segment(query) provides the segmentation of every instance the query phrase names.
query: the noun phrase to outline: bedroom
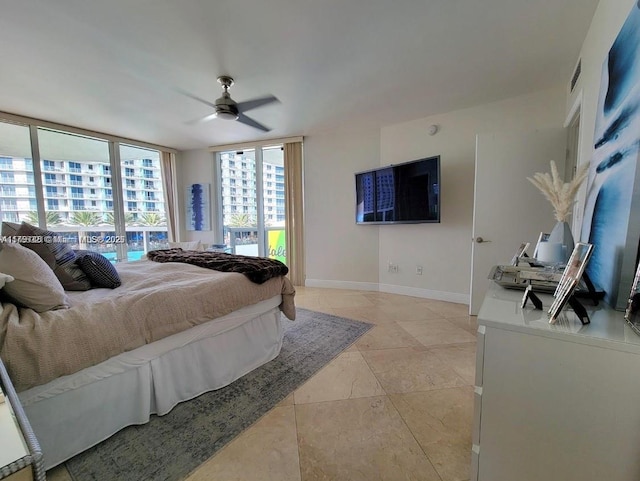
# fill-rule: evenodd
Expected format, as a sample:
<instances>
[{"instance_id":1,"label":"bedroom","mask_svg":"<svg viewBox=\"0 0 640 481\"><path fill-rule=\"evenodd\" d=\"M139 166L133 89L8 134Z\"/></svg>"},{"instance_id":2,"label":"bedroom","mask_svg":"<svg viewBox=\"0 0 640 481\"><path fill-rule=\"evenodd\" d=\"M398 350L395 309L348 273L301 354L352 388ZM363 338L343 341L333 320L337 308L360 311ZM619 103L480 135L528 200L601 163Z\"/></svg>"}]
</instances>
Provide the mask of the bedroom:
<instances>
[{"instance_id":1,"label":"bedroom","mask_svg":"<svg viewBox=\"0 0 640 481\"><path fill-rule=\"evenodd\" d=\"M371 86L365 82L357 88L373 91L377 98L394 95L384 106L397 103L405 91L407 112L382 114L364 108L375 103L343 92L352 81L349 74L352 58L341 59L333 68L328 63L333 57L318 57L312 91L317 93L313 106L322 113L315 124L295 112L294 106L304 94L303 81L288 80L284 74L276 74L269 84L265 79L269 66L266 58L255 58L250 50L258 48L256 44L240 43L238 55L224 55L226 35L232 36L237 23L244 25L226 5L220 17L232 16L214 46L204 48L206 36L200 29L181 44L172 37L159 48L168 52L175 66L146 63L149 73L166 79L171 87L183 81L182 70L192 72L194 90L212 100L219 93L215 78L223 67L238 78L232 94L240 100L270 93L277 94L283 104L255 114L257 119L290 125L287 134L305 136L305 214L308 219L323 219L323 223L306 221L306 273L309 286L371 290L380 286L401 294L436 296L455 302L468 302L474 147L474 137L478 129L531 128L564 124L573 99L567 97L566 86L579 55L583 59L584 133L581 149L584 158L589 158L601 62L632 3L628 1L601 1L590 34L586 33L596 7L593 1L589 10L582 2L576 3L564 23L576 26L570 41L560 66L540 68L541 59L532 60L528 70L511 56L511 62L523 66L513 80L518 86L510 90L500 84L493 93L481 95L478 79L463 87L474 95L443 106L418 105L426 85L432 86L432 70L417 76L398 79L392 74L399 71L389 57L384 57L393 68L389 73L372 67L364 73L381 83ZM212 160L207 146L255 140L255 134L218 122L193 130L181 123L207 113L206 108L169 96L175 104L161 102L163 109L173 112L170 127L191 137L185 144L144 135L140 129L145 125L161 127L166 118L155 119L142 112L152 104L152 87L134 75L112 78L109 85L96 82L86 72L72 77L63 74L56 83L59 88L70 82L81 94L78 104L96 108L96 116L72 117L72 100L53 102L54 92L34 102L49 106L52 111L39 110L37 104L25 109L23 99L37 96L38 89L21 75L3 79L0 110L103 131L179 148L181 190L193 182L211 182ZM446 219L437 231L429 227L402 226L392 229L355 226L352 217L352 175L356 171L420 157L427 153L439 153L450 161ZM110 109L121 102L124 113L116 113L99 129L97 105L119 86L136 91L128 98L110 103ZM543 39L531 32L522 47L525 52L548 39L546 56L558 48L558 37ZM28 28L23 28L19 38L31 56L42 47L29 39ZM423 52L450 51L451 46L437 42L413 46ZM111 47L123 49L107 39L107 44L92 45L89 53L107 57ZM419 262L433 273L449 268L444 275L416 277L412 267ZM88 19L78 27L82 35L93 39L91 31L105 32ZM335 28L348 30L359 12L349 10ZM386 271L390 259L406 269L394 277ZM431 124L441 125L441 132L430 138L422 133ZM282 96L277 88L295 82L292 97ZM239 70L252 61L256 63L241 82ZM280 50L289 61L305 62L289 50ZM263 7L256 7L256 17L274 20ZM177 19L175 24L165 17L166 28L186 29ZM111 27L120 20L99 9ZM340 98L339 109L327 108L328 100ZM410 37L421 28L407 24L405 34ZM143 61L134 50L125 59L132 62ZM47 70L54 68L52 60L38 56ZM206 138L213 131L227 133L226 138ZM443 4L423 16L436 18ZM84 4L70 5L89 17ZM226 65L210 60L215 54L222 55ZM2 38L2 45L16 44L16 38ZM257 19L245 28L260 31ZM182 227L185 240L197 237ZM355 108L359 117L352 120L347 111ZM72 70L71 60L64 56L67 73ZM206 139L195 145L195 131ZM141 14L123 5L122 13ZM47 17L34 15L34 21L46 23ZM341 46L337 39L329 46L334 50ZM429 253L423 253L423 244L433 246ZM375 41L370 31L363 41ZM487 19L472 11L470 17ZM283 113L285 107L292 109L286 118ZM556 8L548 2L539 8ZM333 194L327 196L327 186L332 186ZM50 59L57 58L53 45ZM452 18L460 13L446 10ZM277 48L268 42L260 47ZM212 242L205 233L202 241Z\"/></svg>"}]
</instances>

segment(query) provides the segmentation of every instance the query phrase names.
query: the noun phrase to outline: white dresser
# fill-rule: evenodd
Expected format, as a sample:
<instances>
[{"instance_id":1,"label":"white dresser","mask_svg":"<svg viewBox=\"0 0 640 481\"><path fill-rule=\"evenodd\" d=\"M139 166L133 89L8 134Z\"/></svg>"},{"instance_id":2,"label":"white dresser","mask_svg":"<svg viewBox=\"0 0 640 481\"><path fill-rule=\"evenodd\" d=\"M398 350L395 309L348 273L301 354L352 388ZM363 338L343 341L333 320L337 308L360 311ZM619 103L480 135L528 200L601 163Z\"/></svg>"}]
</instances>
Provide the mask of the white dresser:
<instances>
[{"instance_id":1,"label":"white dresser","mask_svg":"<svg viewBox=\"0 0 640 481\"><path fill-rule=\"evenodd\" d=\"M549 325L546 312L553 299L548 295L541 295L545 311L534 310L530 303L521 310L522 291L504 289L496 285L487 294L478 316L478 334L471 481L640 481L640 338L626 324L621 313L604 306L593 307L590 301L583 300L591 319L591 324L583 326L572 311L564 312L556 325Z\"/></svg>"}]
</instances>

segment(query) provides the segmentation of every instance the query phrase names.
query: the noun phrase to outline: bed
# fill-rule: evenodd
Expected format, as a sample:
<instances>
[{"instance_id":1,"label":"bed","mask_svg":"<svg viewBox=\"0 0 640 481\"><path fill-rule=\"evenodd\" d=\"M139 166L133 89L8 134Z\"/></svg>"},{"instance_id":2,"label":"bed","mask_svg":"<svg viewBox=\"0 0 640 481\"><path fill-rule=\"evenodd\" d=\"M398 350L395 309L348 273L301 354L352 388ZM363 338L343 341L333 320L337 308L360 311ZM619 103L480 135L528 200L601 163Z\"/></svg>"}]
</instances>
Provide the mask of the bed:
<instances>
[{"instance_id":1,"label":"bed","mask_svg":"<svg viewBox=\"0 0 640 481\"><path fill-rule=\"evenodd\" d=\"M109 437L126 426L146 423L152 414L165 415L177 404L209 391L223 387L277 356L280 351L283 333L281 311L290 319L295 319L294 288L286 277L276 276L261 284L252 283L244 274L220 272L182 263L158 263L145 260L117 265L123 286L113 289L94 289L83 292L67 292L70 308L38 313L30 309L18 309L13 304L3 303L0 318L0 353L43 452L45 468L49 469Z\"/></svg>"}]
</instances>

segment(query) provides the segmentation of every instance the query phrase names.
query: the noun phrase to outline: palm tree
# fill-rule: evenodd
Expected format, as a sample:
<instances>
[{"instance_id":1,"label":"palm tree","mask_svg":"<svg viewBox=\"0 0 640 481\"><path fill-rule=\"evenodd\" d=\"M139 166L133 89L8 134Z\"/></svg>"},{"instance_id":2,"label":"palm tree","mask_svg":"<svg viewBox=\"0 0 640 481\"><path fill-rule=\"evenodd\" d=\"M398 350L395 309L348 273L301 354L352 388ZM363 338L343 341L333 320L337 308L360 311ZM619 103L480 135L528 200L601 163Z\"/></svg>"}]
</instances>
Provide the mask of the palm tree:
<instances>
[{"instance_id":1,"label":"palm tree","mask_svg":"<svg viewBox=\"0 0 640 481\"><path fill-rule=\"evenodd\" d=\"M145 212L140 215L138 221L140 225L149 226L166 226L166 219L158 213L152 212Z\"/></svg>"},{"instance_id":2,"label":"palm tree","mask_svg":"<svg viewBox=\"0 0 640 481\"><path fill-rule=\"evenodd\" d=\"M96 212L82 211L77 211L72 214L69 220L72 225L84 226L89 227L96 226L101 220L100 216Z\"/></svg>"},{"instance_id":3,"label":"palm tree","mask_svg":"<svg viewBox=\"0 0 640 481\"><path fill-rule=\"evenodd\" d=\"M60 215L56 212L47 211L45 214L45 218L47 227L60 224L61 220ZM39 217L37 211L30 211L25 218L27 222L33 225L39 225Z\"/></svg>"},{"instance_id":4,"label":"palm tree","mask_svg":"<svg viewBox=\"0 0 640 481\"><path fill-rule=\"evenodd\" d=\"M246 213L239 213L231 215L228 226L231 227L248 227L255 226L256 223L252 216Z\"/></svg>"},{"instance_id":5,"label":"palm tree","mask_svg":"<svg viewBox=\"0 0 640 481\"><path fill-rule=\"evenodd\" d=\"M115 225L115 221L113 212L109 212L105 214L104 218L101 223L104 224L111 225ZM135 219L133 214L128 212L126 213L125 214L125 224L126 226L130 226L135 224Z\"/></svg>"}]
</instances>

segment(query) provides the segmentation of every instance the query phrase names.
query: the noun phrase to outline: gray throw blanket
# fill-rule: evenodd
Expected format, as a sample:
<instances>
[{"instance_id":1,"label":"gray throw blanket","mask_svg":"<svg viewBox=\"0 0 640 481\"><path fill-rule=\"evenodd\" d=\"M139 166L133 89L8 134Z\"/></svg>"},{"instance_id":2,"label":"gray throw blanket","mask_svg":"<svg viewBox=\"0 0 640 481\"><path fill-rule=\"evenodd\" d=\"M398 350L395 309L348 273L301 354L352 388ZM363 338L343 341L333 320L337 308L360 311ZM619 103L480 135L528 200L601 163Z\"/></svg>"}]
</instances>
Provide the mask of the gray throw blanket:
<instances>
[{"instance_id":1,"label":"gray throw blanket","mask_svg":"<svg viewBox=\"0 0 640 481\"><path fill-rule=\"evenodd\" d=\"M259 285L274 277L287 275L288 267L278 260L261 257L246 256L217 252L184 250L178 247L172 249L155 250L147 253L147 258L152 261L164 263L169 262L181 262L224 272L235 272L244 274L251 281Z\"/></svg>"}]
</instances>

